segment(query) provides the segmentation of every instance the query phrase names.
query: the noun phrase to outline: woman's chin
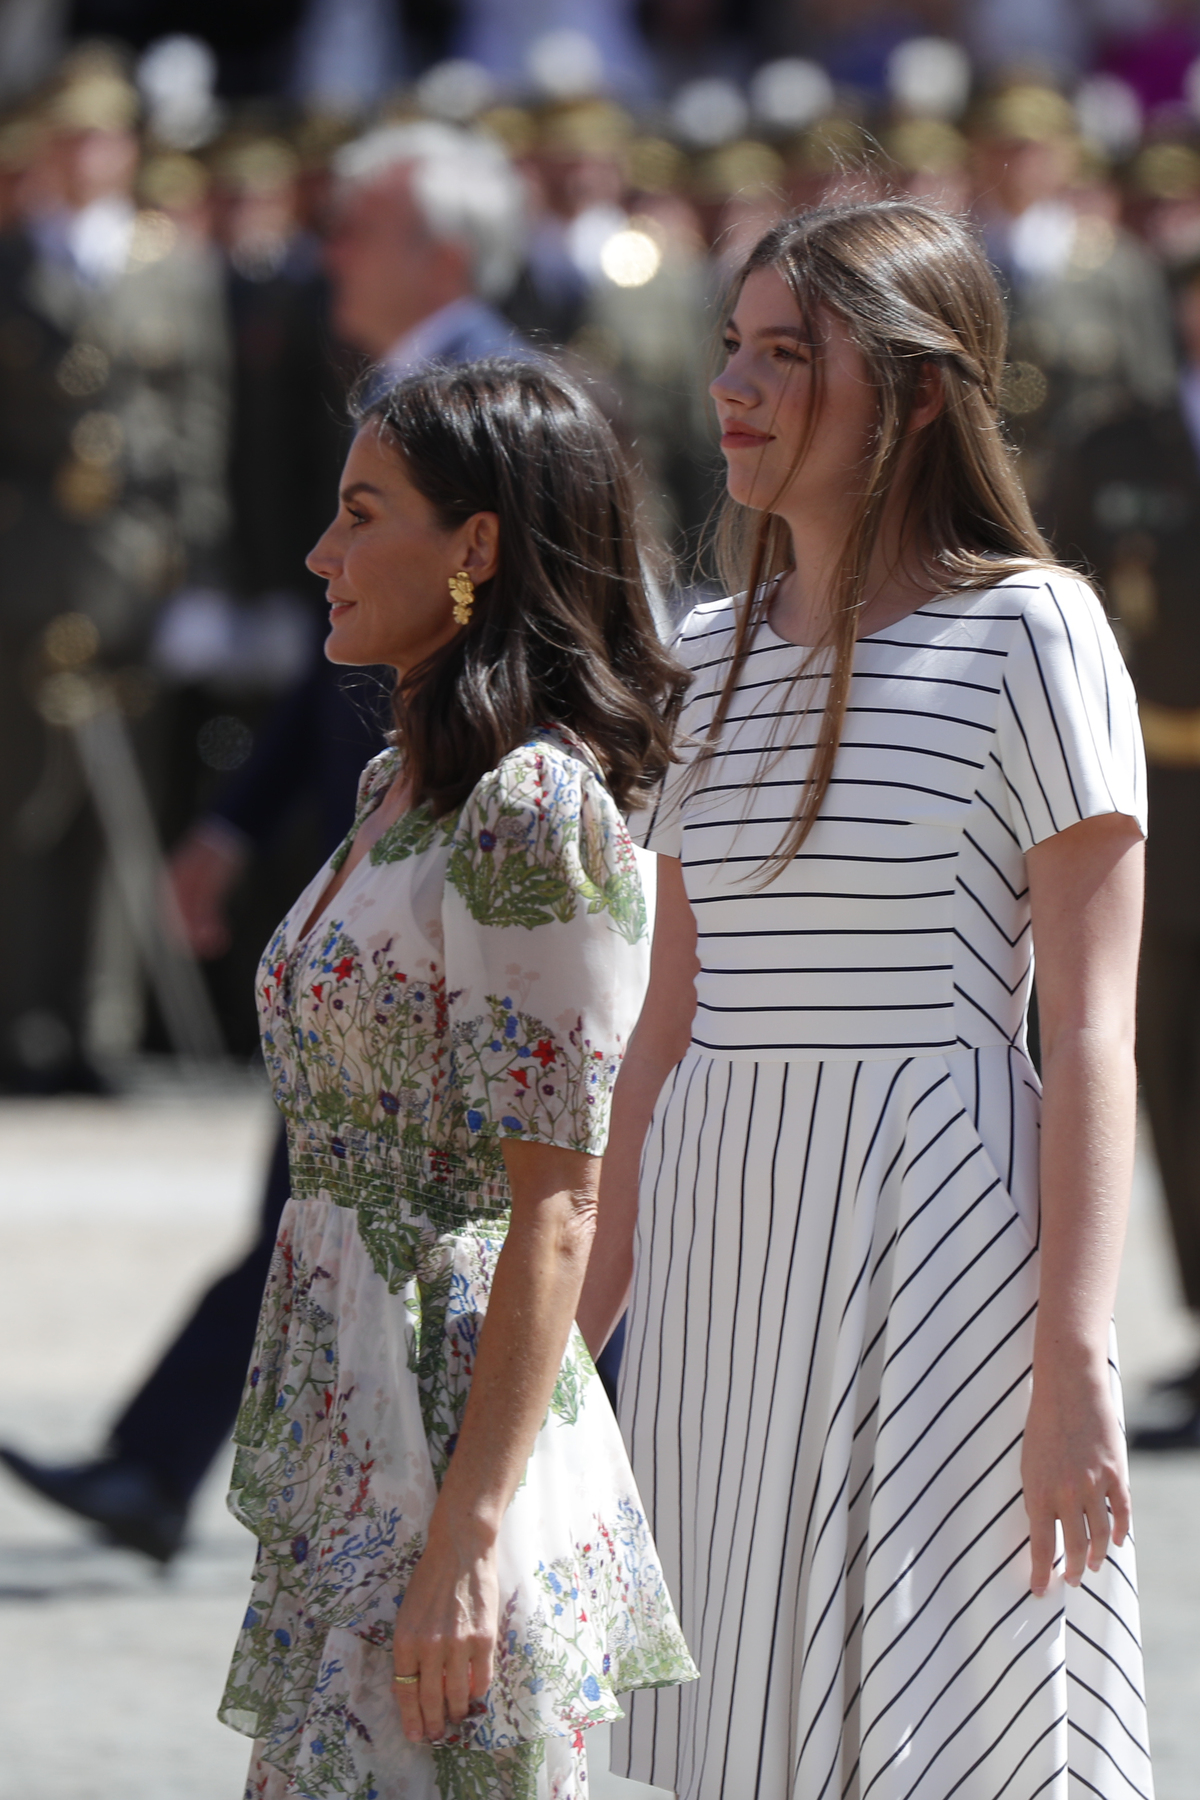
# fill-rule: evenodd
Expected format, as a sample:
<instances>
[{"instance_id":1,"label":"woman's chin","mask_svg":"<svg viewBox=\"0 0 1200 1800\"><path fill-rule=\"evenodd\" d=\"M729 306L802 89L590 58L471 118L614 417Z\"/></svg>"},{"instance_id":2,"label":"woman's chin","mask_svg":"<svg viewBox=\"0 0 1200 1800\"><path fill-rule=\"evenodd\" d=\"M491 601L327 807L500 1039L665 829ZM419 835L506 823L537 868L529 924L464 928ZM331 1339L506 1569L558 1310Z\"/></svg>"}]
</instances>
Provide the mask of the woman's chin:
<instances>
[{"instance_id":1,"label":"woman's chin","mask_svg":"<svg viewBox=\"0 0 1200 1800\"><path fill-rule=\"evenodd\" d=\"M761 510L763 504L761 495L766 492L765 484L752 473L741 470L734 466L727 466L726 488L730 498L736 503L746 507Z\"/></svg>"},{"instance_id":2,"label":"woman's chin","mask_svg":"<svg viewBox=\"0 0 1200 1800\"><path fill-rule=\"evenodd\" d=\"M363 647L356 643L352 633L341 631L334 623L324 644L324 654L327 660L335 665L363 666L381 659L364 653Z\"/></svg>"}]
</instances>

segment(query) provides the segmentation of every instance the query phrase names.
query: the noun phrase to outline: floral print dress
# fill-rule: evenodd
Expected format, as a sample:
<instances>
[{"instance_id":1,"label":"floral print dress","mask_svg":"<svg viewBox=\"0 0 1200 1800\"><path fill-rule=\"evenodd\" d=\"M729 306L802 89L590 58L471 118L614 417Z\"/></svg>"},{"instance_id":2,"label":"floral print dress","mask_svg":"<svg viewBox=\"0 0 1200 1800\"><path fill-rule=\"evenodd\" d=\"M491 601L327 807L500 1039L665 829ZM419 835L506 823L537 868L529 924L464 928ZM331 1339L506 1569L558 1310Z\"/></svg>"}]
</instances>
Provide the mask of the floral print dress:
<instances>
[{"instance_id":1,"label":"floral print dress","mask_svg":"<svg viewBox=\"0 0 1200 1800\"><path fill-rule=\"evenodd\" d=\"M292 1193L281 1223L236 1437L231 1508L260 1540L253 1587L220 1712L226 1723L256 1740L245 1794L259 1800L581 1800L586 1793L585 1728L620 1716L617 1693L694 1678L614 1418L579 1334L573 1331L548 1413L498 1539L501 1627L496 1673L483 1710L440 1746L409 1744L401 1731L391 1683L394 1622L456 1440L511 1203L501 1145L516 1136L596 1154L604 1151L612 1087L648 981L652 886L588 751L558 727L540 732L481 780L459 813L437 819L418 807L382 834L305 936L303 926L397 769L391 750L367 765L352 833L279 927L260 964L258 996L266 1061L288 1126Z\"/></svg>"}]
</instances>

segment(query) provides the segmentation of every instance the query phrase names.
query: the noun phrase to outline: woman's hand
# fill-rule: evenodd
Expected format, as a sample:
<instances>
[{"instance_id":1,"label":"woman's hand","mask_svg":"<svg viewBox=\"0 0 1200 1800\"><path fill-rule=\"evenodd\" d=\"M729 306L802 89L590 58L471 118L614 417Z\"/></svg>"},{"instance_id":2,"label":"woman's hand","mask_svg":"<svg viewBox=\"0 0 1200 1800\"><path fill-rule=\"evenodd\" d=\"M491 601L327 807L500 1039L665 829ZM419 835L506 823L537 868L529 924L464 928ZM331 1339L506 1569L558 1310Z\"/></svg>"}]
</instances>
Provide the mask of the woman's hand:
<instances>
[{"instance_id":1,"label":"woman's hand","mask_svg":"<svg viewBox=\"0 0 1200 1800\"><path fill-rule=\"evenodd\" d=\"M1112 1396L1107 1362L1096 1368L1054 1372L1048 1376L1035 1375L1022 1452L1022 1484L1030 1528L1032 1593L1044 1595L1052 1575L1056 1546L1056 1522L1062 1523L1065 1580L1078 1586L1086 1567L1094 1572L1102 1566L1111 1544L1122 1545L1130 1529L1131 1508L1124 1442Z\"/></svg>"},{"instance_id":2,"label":"woman's hand","mask_svg":"<svg viewBox=\"0 0 1200 1800\"><path fill-rule=\"evenodd\" d=\"M439 1529L435 1512L427 1547L412 1575L397 1620L393 1649L396 1676L418 1675L418 1682L398 1681L395 1688L405 1734L411 1741L440 1740L450 1727L467 1717L473 1702L482 1701L491 1682L498 1624L498 1587L494 1544L469 1546L462 1534Z\"/></svg>"}]
</instances>

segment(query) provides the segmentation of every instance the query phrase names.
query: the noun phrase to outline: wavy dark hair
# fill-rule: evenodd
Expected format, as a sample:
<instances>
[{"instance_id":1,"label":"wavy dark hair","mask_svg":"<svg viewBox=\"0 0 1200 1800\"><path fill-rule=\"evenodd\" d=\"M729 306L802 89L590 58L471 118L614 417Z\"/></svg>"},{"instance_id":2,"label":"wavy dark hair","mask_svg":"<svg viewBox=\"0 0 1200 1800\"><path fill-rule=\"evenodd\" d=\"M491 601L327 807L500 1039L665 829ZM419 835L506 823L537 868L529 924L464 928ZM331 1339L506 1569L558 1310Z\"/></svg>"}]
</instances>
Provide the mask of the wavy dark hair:
<instances>
[{"instance_id":1,"label":"wavy dark hair","mask_svg":"<svg viewBox=\"0 0 1200 1800\"><path fill-rule=\"evenodd\" d=\"M671 761L672 724L688 677L659 638L648 590L647 550L639 531L630 476L611 429L584 391L546 363L497 358L417 373L353 409L358 428L375 426L448 532L482 511L499 515L499 563L494 577L478 586L471 620L454 638L401 678L394 693L395 741L412 782L413 805L427 803L438 817L462 804L480 778L539 726L561 724L577 734L595 755L617 804L626 808L650 794Z\"/></svg>"},{"instance_id":2,"label":"wavy dark hair","mask_svg":"<svg viewBox=\"0 0 1200 1800\"><path fill-rule=\"evenodd\" d=\"M785 280L809 329L815 377L809 416L786 480L800 465L817 429L824 400L821 311L839 317L862 356L876 396L876 422L863 464L859 493L834 578L829 632L804 660L793 691L814 663L828 664L830 681L811 767L792 820L759 878L768 883L790 863L814 826L830 782L844 724L860 615L867 600L866 581L885 508L899 476L908 423L924 371L935 369L944 404L919 434L908 469L903 548L937 592L989 587L1015 572L1054 565L1051 551L1035 523L1000 423L999 391L1006 353L1007 320L998 285L969 223L912 200L879 200L828 205L780 222L760 240L733 277L723 317L728 318L748 277L770 268ZM718 530L718 561L728 592L740 592L734 641L713 721L691 778L694 782L719 743L748 653L772 602L776 577L795 565L791 534L769 499L760 510L726 498ZM769 754L759 777L787 750L785 743Z\"/></svg>"}]
</instances>

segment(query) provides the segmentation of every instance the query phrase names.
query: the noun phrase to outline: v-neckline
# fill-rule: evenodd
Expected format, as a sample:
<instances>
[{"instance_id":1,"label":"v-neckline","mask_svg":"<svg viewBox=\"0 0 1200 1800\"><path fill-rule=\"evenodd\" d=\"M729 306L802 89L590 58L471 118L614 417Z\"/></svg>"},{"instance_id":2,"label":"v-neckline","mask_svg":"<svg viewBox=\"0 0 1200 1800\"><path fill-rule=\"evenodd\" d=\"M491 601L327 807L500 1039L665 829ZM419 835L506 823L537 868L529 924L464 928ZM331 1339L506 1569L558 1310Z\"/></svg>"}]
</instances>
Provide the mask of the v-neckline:
<instances>
[{"instance_id":1,"label":"v-neckline","mask_svg":"<svg viewBox=\"0 0 1200 1800\"><path fill-rule=\"evenodd\" d=\"M370 848L350 872L335 893L330 893L332 882L340 872L367 820L379 809L395 778L399 765L399 759L394 752L388 779L367 796L367 802L357 813L345 837L328 858L301 897L298 913L303 914L305 900L316 884L322 882L304 927L299 932L292 946L292 955L306 946L332 908L333 902L347 891L362 867L370 862ZM330 868L341 852L341 859L334 870Z\"/></svg>"},{"instance_id":2,"label":"v-neckline","mask_svg":"<svg viewBox=\"0 0 1200 1800\"><path fill-rule=\"evenodd\" d=\"M371 864L371 847L333 895L329 895L331 880L330 868L335 858L344 851L343 862L348 857L363 826L381 804L399 768L399 755L392 749L389 778L368 796L369 802L358 811L346 836L326 861L300 899L296 914L303 914L306 898L319 881L324 881L308 915L307 924L292 941L288 956L294 956L307 945L332 909L333 901L343 895L358 875L361 868ZM563 747L580 759L604 782L604 774L596 755L581 737L567 725L555 722L548 725L537 725L527 742L531 743L540 738L557 736ZM418 809L410 806L386 829L390 830ZM332 874L336 875L342 866L340 862Z\"/></svg>"}]
</instances>

